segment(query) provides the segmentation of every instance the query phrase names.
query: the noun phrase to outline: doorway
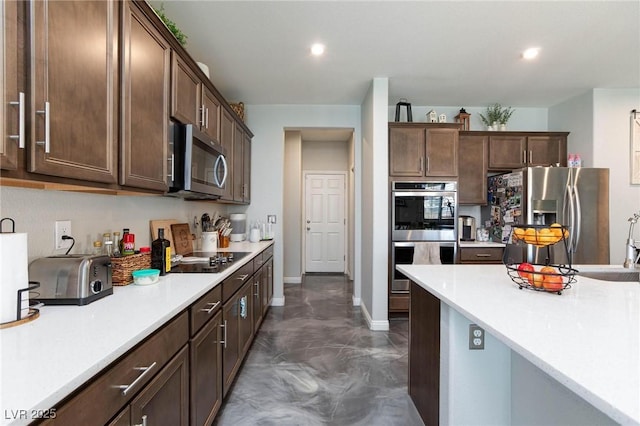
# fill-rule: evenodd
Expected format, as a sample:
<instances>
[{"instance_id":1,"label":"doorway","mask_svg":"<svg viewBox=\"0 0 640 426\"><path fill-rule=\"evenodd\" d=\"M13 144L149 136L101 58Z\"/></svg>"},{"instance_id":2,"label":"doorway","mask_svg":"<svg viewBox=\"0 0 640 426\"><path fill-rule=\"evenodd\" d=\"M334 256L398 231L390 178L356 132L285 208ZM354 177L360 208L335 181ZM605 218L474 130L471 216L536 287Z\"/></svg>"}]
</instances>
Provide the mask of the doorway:
<instances>
[{"instance_id":1,"label":"doorway","mask_svg":"<svg viewBox=\"0 0 640 426\"><path fill-rule=\"evenodd\" d=\"M341 273L345 272L346 251L345 243L346 239L346 172L330 172L322 173L313 172L304 174L304 184L303 231L305 259L304 267L305 273L316 272L326 272Z\"/></svg>"}]
</instances>

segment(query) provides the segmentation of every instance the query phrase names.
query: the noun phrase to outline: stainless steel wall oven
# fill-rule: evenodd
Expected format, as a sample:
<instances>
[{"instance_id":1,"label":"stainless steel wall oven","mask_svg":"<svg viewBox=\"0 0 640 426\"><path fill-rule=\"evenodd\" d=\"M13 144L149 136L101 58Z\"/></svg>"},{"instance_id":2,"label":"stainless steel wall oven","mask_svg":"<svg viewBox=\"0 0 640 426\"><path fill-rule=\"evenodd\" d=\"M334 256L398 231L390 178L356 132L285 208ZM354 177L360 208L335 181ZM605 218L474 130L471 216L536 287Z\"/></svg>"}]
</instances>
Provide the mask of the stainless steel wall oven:
<instances>
[{"instance_id":1,"label":"stainless steel wall oven","mask_svg":"<svg viewBox=\"0 0 640 426\"><path fill-rule=\"evenodd\" d=\"M453 264L456 258L457 244L457 224L458 220L457 203L457 181L392 181L391 186L391 226L392 224L390 255L391 264L390 273L390 293L409 293L409 279L394 268L398 264L409 264L413 263L415 245L419 242L428 242L438 246L440 257L440 262L444 264Z\"/></svg>"}]
</instances>

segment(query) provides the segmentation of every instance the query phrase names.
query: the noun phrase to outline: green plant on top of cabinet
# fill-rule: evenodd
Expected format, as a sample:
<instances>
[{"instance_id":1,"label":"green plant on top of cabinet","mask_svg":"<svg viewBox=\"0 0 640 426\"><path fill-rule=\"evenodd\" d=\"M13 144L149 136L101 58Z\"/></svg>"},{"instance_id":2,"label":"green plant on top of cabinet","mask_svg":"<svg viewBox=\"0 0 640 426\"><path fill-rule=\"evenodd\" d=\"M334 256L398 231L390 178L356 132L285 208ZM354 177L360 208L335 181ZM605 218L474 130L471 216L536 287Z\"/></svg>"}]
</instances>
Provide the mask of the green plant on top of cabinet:
<instances>
[{"instance_id":1,"label":"green plant on top of cabinet","mask_svg":"<svg viewBox=\"0 0 640 426\"><path fill-rule=\"evenodd\" d=\"M23 3L15 1L3 1L0 5L0 22L3 28L0 32L0 88L3 98L0 104L0 133L2 137L0 141L0 168L7 170L14 170L18 168L18 152L26 146L25 122L26 104L27 100L25 94L23 69L25 56L24 41L20 34L19 30L24 19L24 12Z\"/></svg>"},{"instance_id":2,"label":"green plant on top of cabinet","mask_svg":"<svg viewBox=\"0 0 640 426\"><path fill-rule=\"evenodd\" d=\"M31 19L34 25L30 27L31 47L30 135L28 171L47 175L58 176L97 182L117 183L118 119L118 32L119 20L118 13L119 1L29 1Z\"/></svg>"},{"instance_id":3,"label":"green plant on top of cabinet","mask_svg":"<svg viewBox=\"0 0 640 426\"><path fill-rule=\"evenodd\" d=\"M119 184L127 186L163 191L168 190L167 173L170 59L170 46L150 22L136 3L128 1L122 3L122 56L123 60L121 126L120 177Z\"/></svg>"},{"instance_id":4,"label":"green plant on top of cabinet","mask_svg":"<svg viewBox=\"0 0 640 426\"><path fill-rule=\"evenodd\" d=\"M559 164L566 167L567 149L567 132L499 132L489 135L489 169L496 170L510 170L530 166L547 166Z\"/></svg>"},{"instance_id":5,"label":"green plant on top of cabinet","mask_svg":"<svg viewBox=\"0 0 640 426\"><path fill-rule=\"evenodd\" d=\"M420 123L389 123L389 175L393 177L454 177L458 175L458 135L460 124L456 123L440 123L436 124Z\"/></svg>"}]
</instances>

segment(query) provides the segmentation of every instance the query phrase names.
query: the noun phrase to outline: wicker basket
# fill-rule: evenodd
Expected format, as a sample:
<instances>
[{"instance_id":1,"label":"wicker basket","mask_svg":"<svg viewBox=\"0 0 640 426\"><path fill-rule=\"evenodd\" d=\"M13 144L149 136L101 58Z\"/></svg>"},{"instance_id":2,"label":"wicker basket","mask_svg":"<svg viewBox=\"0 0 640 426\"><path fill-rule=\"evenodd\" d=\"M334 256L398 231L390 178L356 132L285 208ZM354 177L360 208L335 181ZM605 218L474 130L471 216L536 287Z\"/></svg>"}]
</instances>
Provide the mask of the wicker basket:
<instances>
[{"instance_id":1,"label":"wicker basket","mask_svg":"<svg viewBox=\"0 0 640 426\"><path fill-rule=\"evenodd\" d=\"M238 103L230 103L229 105L240 118L244 123L245 116L244 109L244 105L243 101Z\"/></svg>"},{"instance_id":2,"label":"wicker basket","mask_svg":"<svg viewBox=\"0 0 640 426\"><path fill-rule=\"evenodd\" d=\"M125 286L133 282L132 272L141 269L147 269L151 267L151 257L150 253L141 253L127 256L111 258L112 268L112 284L115 286Z\"/></svg>"}]
</instances>

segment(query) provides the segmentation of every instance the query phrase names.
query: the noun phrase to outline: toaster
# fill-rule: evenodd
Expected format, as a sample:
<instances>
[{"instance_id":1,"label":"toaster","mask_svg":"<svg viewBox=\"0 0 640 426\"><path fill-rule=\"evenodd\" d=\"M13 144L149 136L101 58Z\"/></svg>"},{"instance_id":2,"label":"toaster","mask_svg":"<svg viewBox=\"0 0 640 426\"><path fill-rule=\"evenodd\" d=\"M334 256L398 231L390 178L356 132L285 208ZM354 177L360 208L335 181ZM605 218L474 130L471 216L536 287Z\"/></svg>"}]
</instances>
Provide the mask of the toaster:
<instances>
[{"instance_id":1,"label":"toaster","mask_svg":"<svg viewBox=\"0 0 640 426\"><path fill-rule=\"evenodd\" d=\"M109 256L103 255L65 255L39 258L31 262L28 269L29 281L39 282L40 286L31 293L31 298L46 305L85 305L109 295L113 294L111 261Z\"/></svg>"}]
</instances>

